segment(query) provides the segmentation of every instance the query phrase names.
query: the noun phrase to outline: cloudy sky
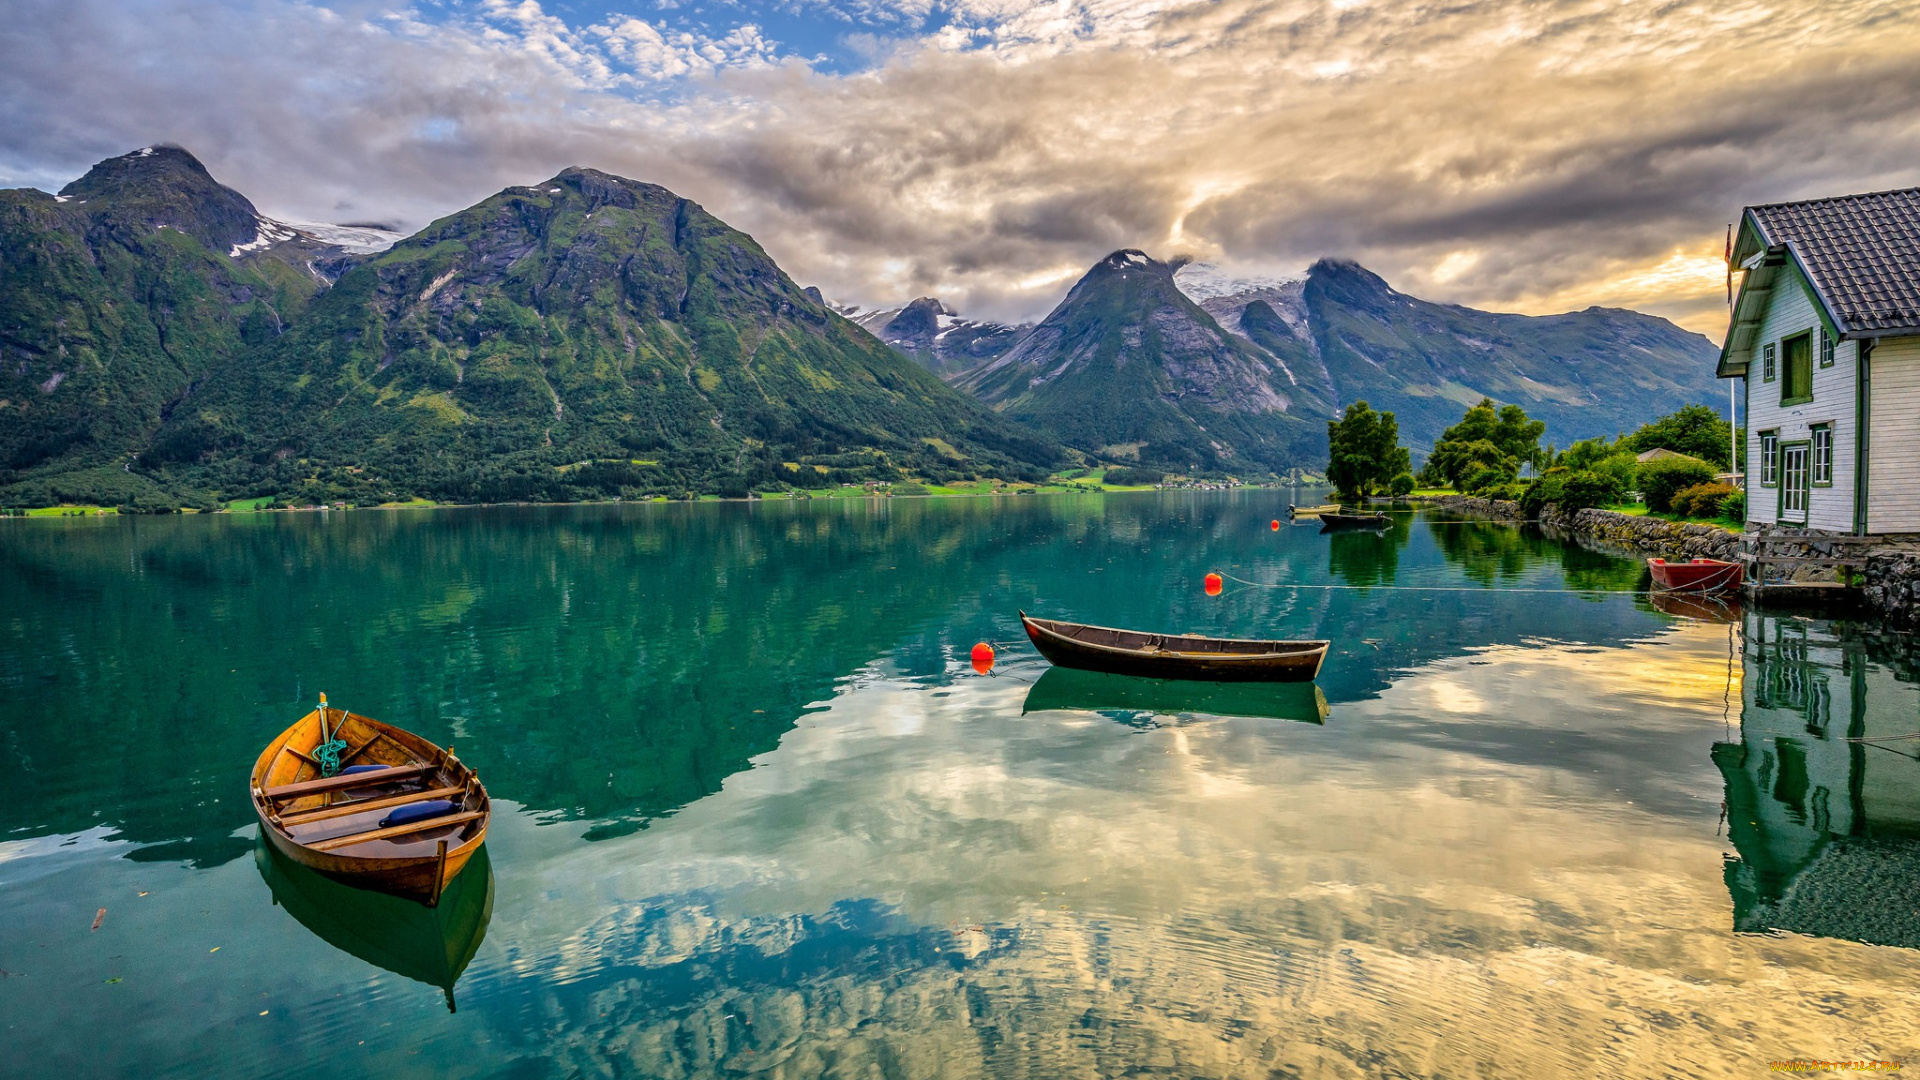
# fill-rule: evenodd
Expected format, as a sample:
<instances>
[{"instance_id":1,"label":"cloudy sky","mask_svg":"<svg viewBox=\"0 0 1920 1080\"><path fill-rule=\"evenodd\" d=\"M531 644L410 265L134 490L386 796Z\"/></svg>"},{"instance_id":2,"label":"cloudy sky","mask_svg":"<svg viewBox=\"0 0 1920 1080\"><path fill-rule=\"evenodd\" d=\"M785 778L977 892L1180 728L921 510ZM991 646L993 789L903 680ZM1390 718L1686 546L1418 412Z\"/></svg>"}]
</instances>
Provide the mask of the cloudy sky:
<instances>
[{"instance_id":1,"label":"cloudy sky","mask_svg":"<svg viewBox=\"0 0 1920 1080\"><path fill-rule=\"evenodd\" d=\"M1600 304L1655 310L1718 339L1724 327L1722 232L1743 204L1920 184L1920 0L778 0L430 0L412 5L283 0L11 0L0 28L0 186L60 187L96 160L158 141L180 143L275 217L419 225L499 190L581 164L663 184L755 235L796 279L866 306L937 294L973 316L1040 316L1091 262L1119 246L1189 254L1248 271L1296 271L1324 254L1356 258L1412 294L1503 310L1550 312Z\"/></svg>"}]
</instances>

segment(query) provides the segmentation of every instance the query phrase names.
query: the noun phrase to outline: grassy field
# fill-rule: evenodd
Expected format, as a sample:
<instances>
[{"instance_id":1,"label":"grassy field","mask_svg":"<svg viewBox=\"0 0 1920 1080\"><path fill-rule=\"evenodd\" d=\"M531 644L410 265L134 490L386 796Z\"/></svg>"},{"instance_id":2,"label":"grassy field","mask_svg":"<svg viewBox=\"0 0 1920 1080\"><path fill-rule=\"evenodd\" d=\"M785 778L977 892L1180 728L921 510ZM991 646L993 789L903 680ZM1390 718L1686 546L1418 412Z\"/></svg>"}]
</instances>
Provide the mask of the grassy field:
<instances>
[{"instance_id":1,"label":"grassy field","mask_svg":"<svg viewBox=\"0 0 1920 1080\"><path fill-rule=\"evenodd\" d=\"M56 517L116 514L117 510L110 507L88 506L60 506L56 507L35 508L25 511L28 517Z\"/></svg>"}]
</instances>

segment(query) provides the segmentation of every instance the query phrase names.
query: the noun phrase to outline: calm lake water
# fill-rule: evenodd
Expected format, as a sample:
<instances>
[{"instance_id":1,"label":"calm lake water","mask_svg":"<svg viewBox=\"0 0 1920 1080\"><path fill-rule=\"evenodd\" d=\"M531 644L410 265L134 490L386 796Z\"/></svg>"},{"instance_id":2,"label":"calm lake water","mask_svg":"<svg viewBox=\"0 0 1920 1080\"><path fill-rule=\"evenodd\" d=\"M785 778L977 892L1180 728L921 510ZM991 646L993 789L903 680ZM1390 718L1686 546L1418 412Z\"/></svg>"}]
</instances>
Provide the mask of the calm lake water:
<instances>
[{"instance_id":1,"label":"calm lake water","mask_svg":"<svg viewBox=\"0 0 1920 1080\"><path fill-rule=\"evenodd\" d=\"M497 509L0 522L0 1073L9 1076L887 1077L1758 1076L1782 1058L1920 1060L1920 741L1850 741L1920 731L1920 659L1906 638L1844 623L1747 614L1697 620L1650 607L1638 564L1503 525L1403 514L1385 537L1270 528L1285 491L1024 498ZM311 707L317 695L453 746L486 780L496 808L488 847L437 912L332 886L257 850L245 775L262 744ZM1318 692L1232 693L1048 674L1017 629L1020 609L1085 621L1247 636L1334 638ZM982 638L1007 644L992 676L974 675L966 651ZM1208 599L1200 577L1214 567L1246 582Z\"/></svg>"}]
</instances>

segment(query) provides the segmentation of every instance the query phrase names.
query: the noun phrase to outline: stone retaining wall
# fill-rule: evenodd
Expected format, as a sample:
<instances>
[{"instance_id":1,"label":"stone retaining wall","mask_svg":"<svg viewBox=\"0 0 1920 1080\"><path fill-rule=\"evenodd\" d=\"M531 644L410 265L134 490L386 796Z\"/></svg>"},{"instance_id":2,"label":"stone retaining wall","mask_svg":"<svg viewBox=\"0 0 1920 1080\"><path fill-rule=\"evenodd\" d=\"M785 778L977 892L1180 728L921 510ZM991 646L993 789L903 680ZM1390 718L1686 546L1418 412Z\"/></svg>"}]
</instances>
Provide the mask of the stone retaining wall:
<instances>
[{"instance_id":1,"label":"stone retaining wall","mask_svg":"<svg viewBox=\"0 0 1920 1080\"><path fill-rule=\"evenodd\" d=\"M1702 557L1731 560L1738 554L1740 536L1716 526L1669 521L1659 518L1628 515L1597 509L1584 509L1570 516L1549 505L1537 519L1541 525L1583 540L1595 541L1617 549L1675 559ZM1525 516L1518 503L1465 496L1438 496L1427 501L1443 509L1505 520L1522 520Z\"/></svg>"},{"instance_id":2,"label":"stone retaining wall","mask_svg":"<svg viewBox=\"0 0 1920 1080\"><path fill-rule=\"evenodd\" d=\"M1920 629L1920 549L1902 546L1874 550L1865 558L1862 596L1866 606L1894 627L1907 630Z\"/></svg>"}]
</instances>

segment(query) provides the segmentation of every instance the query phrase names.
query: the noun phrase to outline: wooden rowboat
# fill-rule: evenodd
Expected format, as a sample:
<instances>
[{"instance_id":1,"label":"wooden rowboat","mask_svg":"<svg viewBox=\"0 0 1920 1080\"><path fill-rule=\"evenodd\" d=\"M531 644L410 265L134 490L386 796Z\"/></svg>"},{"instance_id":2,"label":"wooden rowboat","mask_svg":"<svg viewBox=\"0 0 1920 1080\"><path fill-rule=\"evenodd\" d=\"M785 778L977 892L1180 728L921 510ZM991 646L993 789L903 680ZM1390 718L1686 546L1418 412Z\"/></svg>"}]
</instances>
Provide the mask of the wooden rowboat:
<instances>
[{"instance_id":1,"label":"wooden rowboat","mask_svg":"<svg viewBox=\"0 0 1920 1080\"><path fill-rule=\"evenodd\" d=\"M1740 563L1696 557L1689 562L1669 562L1661 558L1649 558L1648 565L1654 586L1657 590L1696 593L1715 593L1739 588L1743 582L1743 569Z\"/></svg>"},{"instance_id":2,"label":"wooden rowboat","mask_svg":"<svg viewBox=\"0 0 1920 1080\"><path fill-rule=\"evenodd\" d=\"M1328 513L1320 515L1323 532L1357 529L1387 528L1390 524L1390 518L1385 513L1353 515Z\"/></svg>"},{"instance_id":3,"label":"wooden rowboat","mask_svg":"<svg viewBox=\"0 0 1920 1080\"><path fill-rule=\"evenodd\" d=\"M1316 506L1289 506L1289 517L1306 517L1338 512L1341 504L1324 504Z\"/></svg>"},{"instance_id":4,"label":"wooden rowboat","mask_svg":"<svg viewBox=\"0 0 1920 1080\"><path fill-rule=\"evenodd\" d=\"M1309 682L1316 677L1330 642L1222 639L1190 635L1156 634L1029 617L1021 611L1022 624L1037 650L1054 665L1115 674L1155 678L1219 681Z\"/></svg>"},{"instance_id":5,"label":"wooden rowboat","mask_svg":"<svg viewBox=\"0 0 1920 1080\"><path fill-rule=\"evenodd\" d=\"M351 885L410 898L432 907L484 841L490 816L490 800L476 775L452 754L400 728L327 706L323 694L320 705L272 741L259 756L251 775L250 793L265 835L274 848L297 863ZM339 775L323 776L316 752L330 738L346 744L338 752Z\"/></svg>"}]
</instances>

